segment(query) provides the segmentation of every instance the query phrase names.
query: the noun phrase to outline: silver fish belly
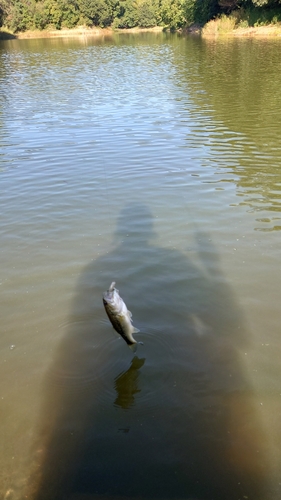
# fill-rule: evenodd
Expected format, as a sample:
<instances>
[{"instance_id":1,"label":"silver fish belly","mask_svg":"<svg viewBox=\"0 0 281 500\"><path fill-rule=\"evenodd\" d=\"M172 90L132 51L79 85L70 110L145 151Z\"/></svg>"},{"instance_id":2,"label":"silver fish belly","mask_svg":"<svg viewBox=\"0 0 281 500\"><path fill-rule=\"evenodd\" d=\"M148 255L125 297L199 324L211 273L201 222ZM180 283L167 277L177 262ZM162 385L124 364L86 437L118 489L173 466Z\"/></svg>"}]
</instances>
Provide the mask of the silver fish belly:
<instances>
[{"instance_id":1,"label":"silver fish belly","mask_svg":"<svg viewBox=\"0 0 281 500\"><path fill-rule=\"evenodd\" d=\"M103 293L103 302L106 312L111 323L113 327L117 332L125 341L135 353L137 346L138 342L134 339L133 334L140 331L132 325L132 316L131 312L127 309L126 305L120 296L118 291L115 287L115 282L112 283L107 291Z\"/></svg>"}]
</instances>

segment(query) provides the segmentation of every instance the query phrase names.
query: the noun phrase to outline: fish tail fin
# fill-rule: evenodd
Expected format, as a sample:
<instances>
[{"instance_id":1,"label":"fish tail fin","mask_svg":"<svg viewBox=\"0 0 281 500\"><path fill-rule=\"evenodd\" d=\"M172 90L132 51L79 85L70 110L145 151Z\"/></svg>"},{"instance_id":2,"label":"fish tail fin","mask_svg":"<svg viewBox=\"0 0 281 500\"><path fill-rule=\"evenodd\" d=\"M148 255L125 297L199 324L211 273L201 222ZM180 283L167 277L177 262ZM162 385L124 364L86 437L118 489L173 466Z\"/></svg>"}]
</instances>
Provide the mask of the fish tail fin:
<instances>
[{"instance_id":1,"label":"fish tail fin","mask_svg":"<svg viewBox=\"0 0 281 500\"><path fill-rule=\"evenodd\" d=\"M130 345L129 344L129 348L133 351L131 352L136 353L138 345L138 344L143 345L144 345L143 342L139 341L139 342L134 343Z\"/></svg>"},{"instance_id":2,"label":"fish tail fin","mask_svg":"<svg viewBox=\"0 0 281 500\"><path fill-rule=\"evenodd\" d=\"M134 343L130 345L129 344L129 348L133 351L131 352L136 353L137 349L138 343Z\"/></svg>"}]
</instances>

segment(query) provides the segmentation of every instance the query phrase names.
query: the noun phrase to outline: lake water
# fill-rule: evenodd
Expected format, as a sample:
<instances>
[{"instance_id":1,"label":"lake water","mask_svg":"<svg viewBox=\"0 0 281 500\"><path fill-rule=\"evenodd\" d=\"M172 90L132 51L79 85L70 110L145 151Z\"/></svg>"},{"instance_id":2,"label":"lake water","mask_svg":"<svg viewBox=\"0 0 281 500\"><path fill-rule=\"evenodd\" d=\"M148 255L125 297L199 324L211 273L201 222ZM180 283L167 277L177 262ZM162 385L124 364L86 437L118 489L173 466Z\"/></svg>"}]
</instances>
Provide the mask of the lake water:
<instances>
[{"instance_id":1,"label":"lake water","mask_svg":"<svg viewBox=\"0 0 281 500\"><path fill-rule=\"evenodd\" d=\"M1 227L1 336L0 340L1 418L0 497L6 499L59 500L141 500L281 500L281 477L280 255L281 243L281 75L280 40L204 40L197 37L147 33L139 35L117 34L113 37L0 41L1 99ZM133 315L134 325L141 331L134 336L145 344L134 354L112 328L102 304L102 294L113 280Z\"/></svg>"}]
</instances>

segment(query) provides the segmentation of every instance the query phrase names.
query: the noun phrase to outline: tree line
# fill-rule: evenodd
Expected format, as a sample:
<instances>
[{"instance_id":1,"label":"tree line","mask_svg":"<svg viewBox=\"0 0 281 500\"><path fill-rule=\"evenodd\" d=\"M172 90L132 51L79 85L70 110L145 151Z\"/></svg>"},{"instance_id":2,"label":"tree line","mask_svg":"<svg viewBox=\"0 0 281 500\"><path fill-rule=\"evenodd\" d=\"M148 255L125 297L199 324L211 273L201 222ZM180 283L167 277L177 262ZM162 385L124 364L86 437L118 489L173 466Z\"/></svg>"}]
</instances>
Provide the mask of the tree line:
<instances>
[{"instance_id":1,"label":"tree line","mask_svg":"<svg viewBox=\"0 0 281 500\"><path fill-rule=\"evenodd\" d=\"M269 21L281 21L281 0L0 0L0 24L15 32L28 30L53 28L57 29L68 28L73 28L79 25L120 28L131 28L135 27L148 28L156 26L165 26L171 29L178 29L195 23L202 25L217 16L239 10L250 19L251 13L255 12L256 17L260 15Z\"/></svg>"}]
</instances>

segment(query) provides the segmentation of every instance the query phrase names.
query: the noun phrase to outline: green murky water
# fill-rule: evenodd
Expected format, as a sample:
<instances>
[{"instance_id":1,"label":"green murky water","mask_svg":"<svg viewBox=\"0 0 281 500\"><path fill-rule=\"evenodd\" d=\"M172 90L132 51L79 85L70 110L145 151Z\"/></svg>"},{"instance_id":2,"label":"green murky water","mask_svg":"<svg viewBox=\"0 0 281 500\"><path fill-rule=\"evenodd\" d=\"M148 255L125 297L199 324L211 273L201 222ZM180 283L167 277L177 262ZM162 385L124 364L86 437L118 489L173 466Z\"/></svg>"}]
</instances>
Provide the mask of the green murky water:
<instances>
[{"instance_id":1,"label":"green murky water","mask_svg":"<svg viewBox=\"0 0 281 500\"><path fill-rule=\"evenodd\" d=\"M0 492L5 499L60 500L121 499L260 500L281 498L280 453L281 374L280 353L281 105L280 40L212 40L163 34L146 34L93 38L0 41L1 139L1 224L1 307L0 371L1 375L1 467ZM135 326L141 330L135 337L144 343L134 356L110 326L100 298L113 279L133 316Z\"/></svg>"}]
</instances>

